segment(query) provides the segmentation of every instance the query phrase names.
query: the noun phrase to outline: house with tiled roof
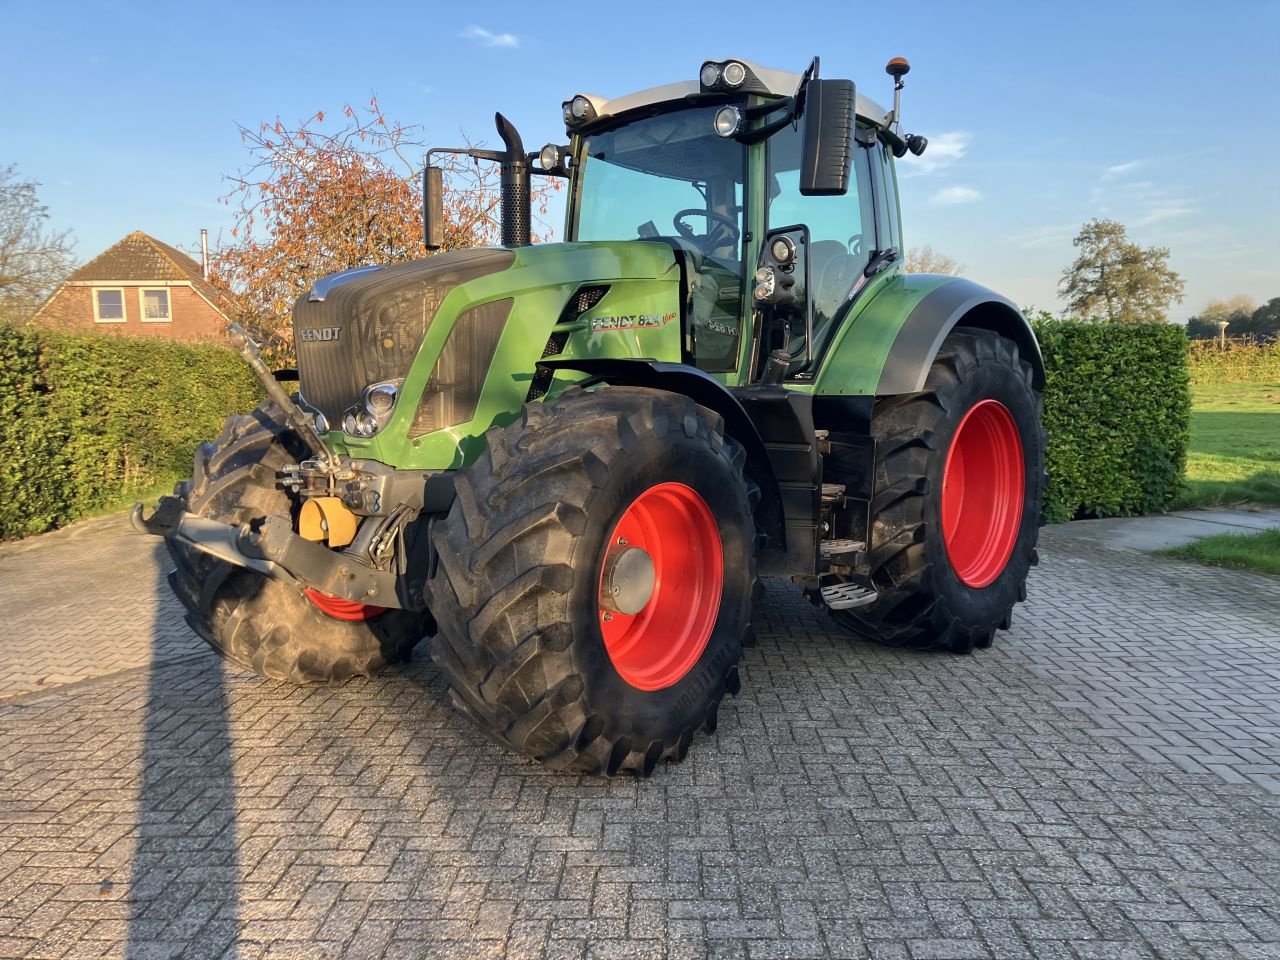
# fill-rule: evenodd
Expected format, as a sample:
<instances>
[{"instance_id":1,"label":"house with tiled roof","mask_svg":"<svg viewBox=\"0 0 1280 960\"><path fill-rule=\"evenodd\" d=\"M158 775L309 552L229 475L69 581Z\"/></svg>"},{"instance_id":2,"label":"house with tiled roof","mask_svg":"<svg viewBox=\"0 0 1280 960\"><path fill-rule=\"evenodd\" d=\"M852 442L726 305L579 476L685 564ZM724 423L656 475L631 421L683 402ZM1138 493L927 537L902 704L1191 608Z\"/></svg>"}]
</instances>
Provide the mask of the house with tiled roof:
<instances>
[{"instance_id":1,"label":"house with tiled roof","mask_svg":"<svg viewBox=\"0 0 1280 960\"><path fill-rule=\"evenodd\" d=\"M207 281L203 267L190 256L140 231L133 232L72 273L54 292L35 314L35 323L60 329L81 332L92 330L114 334L163 337L187 341L224 339L228 321L219 291Z\"/></svg>"}]
</instances>

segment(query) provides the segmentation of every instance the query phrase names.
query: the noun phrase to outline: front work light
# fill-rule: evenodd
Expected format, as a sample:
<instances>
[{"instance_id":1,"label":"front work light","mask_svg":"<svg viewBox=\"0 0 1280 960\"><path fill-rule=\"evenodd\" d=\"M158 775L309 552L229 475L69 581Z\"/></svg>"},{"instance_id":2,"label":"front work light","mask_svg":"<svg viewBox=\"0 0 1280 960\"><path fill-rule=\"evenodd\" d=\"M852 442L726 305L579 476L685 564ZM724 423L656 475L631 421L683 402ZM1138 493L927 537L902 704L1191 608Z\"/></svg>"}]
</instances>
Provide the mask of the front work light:
<instances>
[{"instance_id":1,"label":"front work light","mask_svg":"<svg viewBox=\"0 0 1280 960\"><path fill-rule=\"evenodd\" d=\"M540 167L544 170L552 170L557 169L560 165L560 160L561 156L559 147L555 144L549 143L542 147L539 156L539 161Z\"/></svg>"},{"instance_id":2,"label":"front work light","mask_svg":"<svg viewBox=\"0 0 1280 960\"><path fill-rule=\"evenodd\" d=\"M754 297L757 301L768 301L774 294L776 287L776 275L773 269L769 267L762 267L756 271L754 278L755 282Z\"/></svg>"},{"instance_id":3,"label":"front work light","mask_svg":"<svg viewBox=\"0 0 1280 960\"><path fill-rule=\"evenodd\" d=\"M745 86L749 89L756 89L759 83L747 84L753 77L747 66L736 59L722 62L710 61L704 62L700 69L699 82L703 93L735 91Z\"/></svg>"},{"instance_id":4,"label":"front work light","mask_svg":"<svg viewBox=\"0 0 1280 960\"><path fill-rule=\"evenodd\" d=\"M719 136L725 138L732 137L740 131L742 124L742 114L736 106L724 106L717 111L714 118L714 129Z\"/></svg>"}]
</instances>

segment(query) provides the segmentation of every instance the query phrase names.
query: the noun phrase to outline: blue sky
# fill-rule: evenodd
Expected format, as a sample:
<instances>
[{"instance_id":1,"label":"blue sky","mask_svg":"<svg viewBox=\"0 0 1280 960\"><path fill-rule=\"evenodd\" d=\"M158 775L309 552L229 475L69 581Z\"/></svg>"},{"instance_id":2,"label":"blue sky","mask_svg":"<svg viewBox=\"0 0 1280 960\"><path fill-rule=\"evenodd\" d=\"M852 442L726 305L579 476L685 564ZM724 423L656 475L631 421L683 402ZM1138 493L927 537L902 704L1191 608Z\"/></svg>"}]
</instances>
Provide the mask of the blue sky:
<instances>
[{"instance_id":1,"label":"blue sky","mask_svg":"<svg viewBox=\"0 0 1280 960\"><path fill-rule=\"evenodd\" d=\"M1246 293L1262 301L1280 292L1280 3L1244 0L1204 3L906 3L882 6L875 21L866 2L680 4L676 15L659 5L443 4L23 2L0 1L0 161L39 181L55 226L73 229L83 260L135 228L190 250L204 226L215 236L230 229L223 177L246 163L236 125L339 110L376 92L389 117L423 125L427 141L450 145L466 134L493 142L492 112L499 108L517 123L529 148L562 136L558 104L579 89L610 96L695 75L703 58L735 56L798 71L817 53L826 77L846 76L881 103L892 97L883 65L890 56L906 55L914 65L904 92L904 125L932 140L925 157L899 165L907 244L928 244L964 263L965 273L1024 304L1055 308L1058 276L1074 256L1070 238L1090 216L1114 216L1139 243L1168 246L1187 283L1186 299L1171 315L1183 319L1211 298Z\"/></svg>"}]
</instances>

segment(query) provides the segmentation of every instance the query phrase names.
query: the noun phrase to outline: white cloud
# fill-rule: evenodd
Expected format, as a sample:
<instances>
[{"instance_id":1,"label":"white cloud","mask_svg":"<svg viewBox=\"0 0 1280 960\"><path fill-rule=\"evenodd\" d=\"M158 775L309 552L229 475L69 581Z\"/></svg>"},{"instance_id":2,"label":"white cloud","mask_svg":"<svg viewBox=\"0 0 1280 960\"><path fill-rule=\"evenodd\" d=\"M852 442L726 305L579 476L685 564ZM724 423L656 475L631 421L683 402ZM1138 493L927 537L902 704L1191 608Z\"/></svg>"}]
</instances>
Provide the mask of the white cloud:
<instances>
[{"instance_id":1,"label":"white cloud","mask_svg":"<svg viewBox=\"0 0 1280 960\"><path fill-rule=\"evenodd\" d=\"M948 206L975 202L981 198L981 193L976 189L965 186L952 186L937 191L932 197L930 202L935 205Z\"/></svg>"},{"instance_id":2,"label":"white cloud","mask_svg":"<svg viewBox=\"0 0 1280 960\"><path fill-rule=\"evenodd\" d=\"M1131 172L1141 166L1144 161L1140 160L1135 160L1115 165L1106 168L1103 173L1103 178L1119 177Z\"/></svg>"},{"instance_id":3,"label":"white cloud","mask_svg":"<svg viewBox=\"0 0 1280 960\"><path fill-rule=\"evenodd\" d=\"M471 40L481 45L489 47L515 48L520 45L519 37L510 33L494 33L480 26L473 25L468 27L458 35L462 38Z\"/></svg>"},{"instance_id":4,"label":"white cloud","mask_svg":"<svg viewBox=\"0 0 1280 960\"><path fill-rule=\"evenodd\" d=\"M1049 224L1028 228L1012 235L1010 239L1015 246L1034 248L1054 247L1070 243L1080 228L1079 223L1068 223L1066 224Z\"/></svg>"},{"instance_id":5,"label":"white cloud","mask_svg":"<svg viewBox=\"0 0 1280 960\"><path fill-rule=\"evenodd\" d=\"M918 157L908 154L902 160L900 169L904 175L925 175L946 167L963 157L972 138L972 134L967 131L952 131L930 137L927 148L923 156Z\"/></svg>"},{"instance_id":6,"label":"white cloud","mask_svg":"<svg viewBox=\"0 0 1280 960\"><path fill-rule=\"evenodd\" d=\"M1148 207L1146 211L1135 223L1139 226L1147 226L1176 218L1190 215L1196 212L1198 208L1194 202L1188 201L1180 201L1171 197L1168 202L1163 204L1154 204Z\"/></svg>"}]
</instances>

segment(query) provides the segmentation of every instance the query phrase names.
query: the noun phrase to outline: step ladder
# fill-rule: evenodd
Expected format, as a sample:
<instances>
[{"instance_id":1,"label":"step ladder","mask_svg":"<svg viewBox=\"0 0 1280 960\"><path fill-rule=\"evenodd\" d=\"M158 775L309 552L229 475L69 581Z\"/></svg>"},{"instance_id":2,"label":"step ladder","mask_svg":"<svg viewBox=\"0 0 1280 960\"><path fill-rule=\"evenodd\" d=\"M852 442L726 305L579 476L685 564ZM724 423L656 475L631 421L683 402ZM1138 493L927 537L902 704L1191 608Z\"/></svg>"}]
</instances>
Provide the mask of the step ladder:
<instances>
[{"instance_id":1,"label":"step ladder","mask_svg":"<svg viewBox=\"0 0 1280 960\"><path fill-rule=\"evenodd\" d=\"M820 587L820 592L823 600L831 610L844 610L863 606L874 602L878 596L877 592L873 589L853 583L840 583Z\"/></svg>"},{"instance_id":2,"label":"step ladder","mask_svg":"<svg viewBox=\"0 0 1280 960\"><path fill-rule=\"evenodd\" d=\"M820 554L823 559L841 562L853 562L854 555L865 552L866 546L863 541L850 539L832 539L820 541Z\"/></svg>"}]
</instances>

